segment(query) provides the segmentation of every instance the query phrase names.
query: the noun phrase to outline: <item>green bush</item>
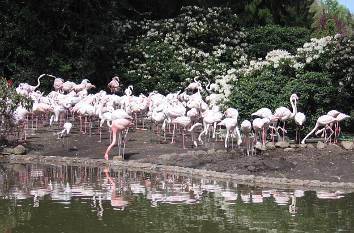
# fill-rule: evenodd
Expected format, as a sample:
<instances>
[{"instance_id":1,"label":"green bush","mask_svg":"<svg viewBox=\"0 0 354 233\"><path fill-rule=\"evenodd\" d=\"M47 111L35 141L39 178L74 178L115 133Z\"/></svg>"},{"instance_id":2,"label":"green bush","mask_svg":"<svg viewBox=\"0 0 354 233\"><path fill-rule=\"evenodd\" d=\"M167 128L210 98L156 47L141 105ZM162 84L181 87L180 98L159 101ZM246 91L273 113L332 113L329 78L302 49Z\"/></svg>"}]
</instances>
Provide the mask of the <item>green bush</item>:
<instances>
[{"instance_id":1,"label":"green bush","mask_svg":"<svg viewBox=\"0 0 354 233\"><path fill-rule=\"evenodd\" d=\"M269 51L277 49L287 50L289 52L293 54L296 52L297 48L302 46L305 42L309 41L311 32L307 29L302 27L283 27L276 25L268 25L266 26L254 28L247 30L247 35L246 40L249 45L247 53L248 53L249 57L260 58L264 58Z\"/></svg>"}]
</instances>

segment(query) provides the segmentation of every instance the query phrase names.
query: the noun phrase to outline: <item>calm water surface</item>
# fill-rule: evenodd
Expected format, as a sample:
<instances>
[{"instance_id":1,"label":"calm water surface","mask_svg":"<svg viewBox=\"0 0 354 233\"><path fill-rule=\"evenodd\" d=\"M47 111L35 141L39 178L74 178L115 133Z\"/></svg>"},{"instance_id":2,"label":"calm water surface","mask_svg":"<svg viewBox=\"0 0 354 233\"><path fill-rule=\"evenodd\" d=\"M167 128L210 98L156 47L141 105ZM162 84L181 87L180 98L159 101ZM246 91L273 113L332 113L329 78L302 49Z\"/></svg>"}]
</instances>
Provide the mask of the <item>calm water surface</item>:
<instances>
[{"instance_id":1,"label":"calm water surface","mask_svg":"<svg viewBox=\"0 0 354 233\"><path fill-rule=\"evenodd\" d=\"M81 167L57 166L47 166L28 164L0 164L0 232L8 233L13 232L25 233L30 232L67 233L146 232L206 232L210 233L225 232L354 232L354 194L337 191L308 191L250 187L233 183L179 176L171 174L153 174L136 171Z\"/></svg>"}]
</instances>

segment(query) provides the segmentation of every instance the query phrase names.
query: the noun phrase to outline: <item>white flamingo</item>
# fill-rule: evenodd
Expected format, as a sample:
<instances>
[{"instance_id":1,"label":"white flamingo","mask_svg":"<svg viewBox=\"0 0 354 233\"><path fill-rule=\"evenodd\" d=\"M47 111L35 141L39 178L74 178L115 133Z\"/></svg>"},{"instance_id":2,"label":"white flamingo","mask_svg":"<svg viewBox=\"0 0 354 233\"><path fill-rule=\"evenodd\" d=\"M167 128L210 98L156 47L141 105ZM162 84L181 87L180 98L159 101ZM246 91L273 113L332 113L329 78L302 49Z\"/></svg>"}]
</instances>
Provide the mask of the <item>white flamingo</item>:
<instances>
[{"instance_id":1,"label":"white flamingo","mask_svg":"<svg viewBox=\"0 0 354 233\"><path fill-rule=\"evenodd\" d=\"M232 139L235 135L236 137L238 146L239 145L241 144L241 138L239 134L239 133L236 132L237 128L237 118L226 118L216 125L226 126L226 133L225 140L224 144L225 148L228 148L228 140L231 134Z\"/></svg>"},{"instance_id":2,"label":"white flamingo","mask_svg":"<svg viewBox=\"0 0 354 233\"><path fill-rule=\"evenodd\" d=\"M306 117L304 113L300 112L297 112L294 118L295 122L297 126L295 141L299 143L300 143L301 139L300 135L300 131L303 126L304 122L306 121Z\"/></svg>"}]
</instances>

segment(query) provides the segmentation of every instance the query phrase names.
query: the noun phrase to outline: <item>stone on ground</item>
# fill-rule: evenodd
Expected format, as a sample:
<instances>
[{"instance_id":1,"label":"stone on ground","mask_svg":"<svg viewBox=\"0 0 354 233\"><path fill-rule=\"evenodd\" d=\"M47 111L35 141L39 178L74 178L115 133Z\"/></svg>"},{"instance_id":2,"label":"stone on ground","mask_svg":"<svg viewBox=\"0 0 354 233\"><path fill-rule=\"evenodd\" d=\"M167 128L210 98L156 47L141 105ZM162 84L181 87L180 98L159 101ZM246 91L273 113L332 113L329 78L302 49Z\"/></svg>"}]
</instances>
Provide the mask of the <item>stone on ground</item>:
<instances>
[{"instance_id":1,"label":"stone on ground","mask_svg":"<svg viewBox=\"0 0 354 233\"><path fill-rule=\"evenodd\" d=\"M324 149L326 146L323 142L319 141L318 140L316 147L318 149Z\"/></svg>"},{"instance_id":2,"label":"stone on ground","mask_svg":"<svg viewBox=\"0 0 354 233\"><path fill-rule=\"evenodd\" d=\"M13 153L16 155L22 155L26 154L26 148L24 146L20 145L19 145L14 148L13 149Z\"/></svg>"},{"instance_id":3,"label":"stone on ground","mask_svg":"<svg viewBox=\"0 0 354 233\"><path fill-rule=\"evenodd\" d=\"M289 147L290 143L289 145L289 142L285 141L278 141L280 142L276 142L275 146L278 147L282 148L286 148Z\"/></svg>"},{"instance_id":4,"label":"stone on ground","mask_svg":"<svg viewBox=\"0 0 354 233\"><path fill-rule=\"evenodd\" d=\"M266 144L266 148L272 150L276 148L274 143L270 142L267 142Z\"/></svg>"},{"instance_id":5,"label":"stone on ground","mask_svg":"<svg viewBox=\"0 0 354 233\"><path fill-rule=\"evenodd\" d=\"M344 149L348 150L352 150L354 149L354 145L353 141L341 141L341 145Z\"/></svg>"},{"instance_id":6,"label":"stone on ground","mask_svg":"<svg viewBox=\"0 0 354 233\"><path fill-rule=\"evenodd\" d=\"M285 147L284 152L294 152L296 150L293 148L286 148Z\"/></svg>"}]
</instances>

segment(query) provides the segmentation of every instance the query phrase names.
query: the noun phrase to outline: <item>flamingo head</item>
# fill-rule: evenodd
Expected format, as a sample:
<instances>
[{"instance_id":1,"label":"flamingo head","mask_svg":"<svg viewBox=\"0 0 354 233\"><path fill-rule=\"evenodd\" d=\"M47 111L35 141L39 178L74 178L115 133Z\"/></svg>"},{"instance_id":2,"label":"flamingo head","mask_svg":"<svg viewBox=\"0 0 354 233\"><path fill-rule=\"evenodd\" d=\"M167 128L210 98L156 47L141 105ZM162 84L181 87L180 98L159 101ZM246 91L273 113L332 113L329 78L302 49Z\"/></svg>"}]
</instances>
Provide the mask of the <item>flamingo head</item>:
<instances>
[{"instance_id":1,"label":"flamingo head","mask_svg":"<svg viewBox=\"0 0 354 233\"><path fill-rule=\"evenodd\" d=\"M296 95L298 94L292 94L290 98L292 101L298 101L299 99L300 98Z\"/></svg>"}]
</instances>

